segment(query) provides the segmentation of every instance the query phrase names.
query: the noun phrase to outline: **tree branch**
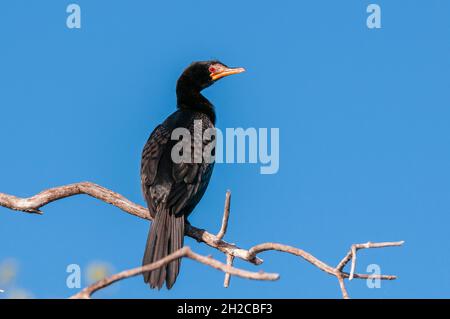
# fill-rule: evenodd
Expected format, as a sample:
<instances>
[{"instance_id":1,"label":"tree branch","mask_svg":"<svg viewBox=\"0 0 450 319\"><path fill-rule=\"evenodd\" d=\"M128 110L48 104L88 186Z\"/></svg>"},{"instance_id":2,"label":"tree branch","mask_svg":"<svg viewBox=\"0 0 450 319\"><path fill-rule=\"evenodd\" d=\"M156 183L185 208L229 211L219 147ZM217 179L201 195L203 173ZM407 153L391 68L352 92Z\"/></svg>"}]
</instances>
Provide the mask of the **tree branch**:
<instances>
[{"instance_id":1,"label":"tree branch","mask_svg":"<svg viewBox=\"0 0 450 319\"><path fill-rule=\"evenodd\" d=\"M88 182L79 183L62 186L49 189L29 198L22 198L2 193L0 193L0 206L17 211L36 214L44 214L40 209L46 205L60 199L82 194L88 195L119 208L123 211L132 215L148 220L152 220L147 208L130 201L121 195L94 183ZM261 264L263 261L257 257L253 258L249 258L248 251L226 242L209 233L205 230L197 228L187 223L185 229L185 234L190 237L195 239L199 242L203 242L209 246L217 249L225 253L257 265Z\"/></svg>"},{"instance_id":2,"label":"tree branch","mask_svg":"<svg viewBox=\"0 0 450 319\"><path fill-rule=\"evenodd\" d=\"M254 246L249 249L250 256L255 256L261 252L273 250L288 253L302 258L321 270L329 274L334 276L338 279L342 294L344 299L348 299L349 297L345 287L344 278L348 278L350 280L354 278L363 279L395 280L397 277L393 275L376 275L358 274L354 273L355 269L355 263L352 263L351 272L350 274L343 271L344 267L351 259L356 260L356 251L360 249L377 248L400 246L404 244L403 240L398 242L369 243L361 244L356 244L352 245L350 250L347 254L336 267L332 267L321 261L309 253L303 250L298 248L276 243L265 243Z\"/></svg>"},{"instance_id":3,"label":"tree branch","mask_svg":"<svg viewBox=\"0 0 450 319\"><path fill-rule=\"evenodd\" d=\"M279 280L279 275L274 273L254 272L238 269L228 265L226 265L210 257L200 255L193 252L189 247L185 246L177 251L153 263L143 266L124 271L98 281L90 286L85 288L81 291L69 298L74 299L89 299L95 292L121 280L139 275L143 273L157 269L166 265L172 261L183 257L191 259L231 275L237 276L243 278L255 280L270 281Z\"/></svg>"},{"instance_id":4,"label":"tree branch","mask_svg":"<svg viewBox=\"0 0 450 319\"><path fill-rule=\"evenodd\" d=\"M229 217L230 211L231 191L230 193L229 189L226 193L225 205L224 206L224 211L221 228L219 232L216 236L218 240L222 240L227 230Z\"/></svg>"},{"instance_id":5,"label":"tree branch","mask_svg":"<svg viewBox=\"0 0 450 319\"><path fill-rule=\"evenodd\" d=\"M343 277L341 274L342 273L336 273L336 277L337 277L343 298L344 299L348 299L350 298L347 291Z\"/></svg>"},{"instance_id":6,"label":"tree branch","mask_svg":"<svg viewBox=\"0 0 450 319\"><path fill-rule=\"evenodd\" d=\"M351 265L351 269L349 277L349 281L353 279L355 274L354 275L356 265L357 251L361 249L383 248L388 247L402 246L404 243L404 241L400 241L396 242L389 242L373 243L369 242L361 244L353 244L347 254L335 268L341 271L350 260L352 261Z\"/></svg>"},{"instance_id":7,"label":"tree branch","mask_svg":"<svg viewBox=\"0 0 450 319\"><path fill-rule=\"evenodd\" d=\"M349 298L345 285L344 279L370 279L393 280L397 277L393 275L372 275L355 273L357 251L363 249L393 247L403 245L405 241L375 243L353 244L348 252L335 268L330 266L302 249L278 243L263 243L254 246L247 250L222 240L227 230L230 208L231 193L227 191L221 229L216 236L202 229L197 228L187 223L185 229L185 234L218 250L225 254L227 258L227 265L214 259L196 254L187 247L183 248L168 256L154 263L122 272L100 281L84 289L72 298L89 298L94 292L120 280L159 268L178 258L186 257L202 263L225 272L224 286L228 288L231 274L239 277L258 280L278 280L279 274L256 273L233 268L233 262L235 257L257 265L263 262L257 255L263 252L273 250L288 253L302 258L321 270L337 278L344 299ZM40 208L54 201L79 194L85 194L115 206L132 215L148 220L152 219L147 209L130 201L121 195L110 190L90 182L83 182L49 189L29 198L22 198L0 193L0 206L15 210L29 213L42 214ZM351 267L350 273L342 271L351 260Z\"/></svg>"},{"instance_id":8,"label":"tree branch","mask_svg":"<svg viewBox=\"0 0 450 319\"><path fill-rule=\"evenodd\" d=\"M230 283L231 275L230 273L226 273L225 275L224 282L224 287L227 288L228 288ZM227 265L231 267L233 266L234 258L232 255L226 255L226 257Z\"/></svg>"}]
</instances>

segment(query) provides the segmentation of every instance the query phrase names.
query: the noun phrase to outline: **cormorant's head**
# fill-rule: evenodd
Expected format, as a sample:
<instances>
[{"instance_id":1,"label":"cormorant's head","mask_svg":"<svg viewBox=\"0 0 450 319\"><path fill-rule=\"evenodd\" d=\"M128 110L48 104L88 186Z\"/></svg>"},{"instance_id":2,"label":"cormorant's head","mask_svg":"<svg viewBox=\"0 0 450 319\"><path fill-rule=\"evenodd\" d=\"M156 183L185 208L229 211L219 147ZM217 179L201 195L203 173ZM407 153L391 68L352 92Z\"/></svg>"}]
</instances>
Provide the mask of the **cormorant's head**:
<instances>
[{"instance_id":1,"label":"cormorant's head","mask_svg":"<svg viewBox=\"0 0 450 319\"><path fill-rule=\"evenodd\" d=\"M183 87L198 91L198 92L208 87L220 79L227 76L244 72L246 70L243 68L231 68L220 62L221 61L213 60L211 61L203 61L195 62L185 69L178 81L178 86L183 85Z\"/></svg>"}]
</instances>

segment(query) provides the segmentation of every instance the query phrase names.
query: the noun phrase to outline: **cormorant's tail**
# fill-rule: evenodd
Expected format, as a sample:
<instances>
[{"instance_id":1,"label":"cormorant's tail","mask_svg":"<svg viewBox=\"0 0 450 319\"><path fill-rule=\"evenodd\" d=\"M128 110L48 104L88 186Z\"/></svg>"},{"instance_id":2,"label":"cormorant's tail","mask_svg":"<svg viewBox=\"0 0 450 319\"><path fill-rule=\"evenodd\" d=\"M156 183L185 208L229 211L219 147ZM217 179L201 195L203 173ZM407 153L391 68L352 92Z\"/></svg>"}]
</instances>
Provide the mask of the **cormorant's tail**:
<instances>
[{"instance_id":1,"label":"cormorant's tail","mask_svg":"<svg viewBox=\"0 0 450 319\"><path fill-rule=\"evenodd\" d=\"M143 265L149 264L157 261L178 250L183 247L184 235L184 216L175 216L175 214L170 213L168 209L164 208L160 209L159 208L152 223L148 237L143 261ZM152 271L143 274L145 283L149 283L151 288L156 288L160 289L166 280L166 288L170 289L175 283L180 267L181 259L177 259L164 266Z\"/></svg>"}]
</instances>

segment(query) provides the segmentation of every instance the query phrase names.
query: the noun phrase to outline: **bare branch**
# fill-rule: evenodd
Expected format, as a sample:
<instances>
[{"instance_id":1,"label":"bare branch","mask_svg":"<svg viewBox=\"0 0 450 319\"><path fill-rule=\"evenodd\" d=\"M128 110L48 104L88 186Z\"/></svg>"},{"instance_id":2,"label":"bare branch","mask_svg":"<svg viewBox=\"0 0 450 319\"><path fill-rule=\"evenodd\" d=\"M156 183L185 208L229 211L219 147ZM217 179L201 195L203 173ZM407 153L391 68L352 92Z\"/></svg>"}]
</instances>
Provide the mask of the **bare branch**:
<instances>
[{"instance_id":1,"label":"bare branch","mask_svg":"<svg viewBox=\"0 0 450 319\"><path fill-rule=\"evenodd\" d=\"M221 228L219 232L216 236L218 240L222 240L227 230L229 217L230 211L231 191L230 193L229 189L226 193L225 205L224 206L224 211Z\"/></svg>"},{"instance_id":2,"label":"bare branch","mask_svg":"<svg viewBox=\"0 0 450 319\"><path fill-rule=\"evenodd\" d=\"M49 189L29 198L21 198L6 194L0 193L0 206L18 211L37 214L42 214L41 208L48 204L60 199L82 194L88 195L119 208L125 212L144 219L152 220L147 208L130 201L121 195L94 183L88 182L79 183L62 186ZM250 258L247 250L243 249L219 239L214 235L209 233L205 230L186 224L185 231L186 235L195 239L199 242L203 242L209 246L217 249L226 254L230 254L236 257L257 265L261 264L263 261L257 257Z\"/></svg>"},{"instance_id":3,"label":"bare branch","mask_svg":"<svg viewBox=\"0 0 450 319\"><path fill-rule=\"evenodd\" d=\"M351 250L352 259L350 275L349 276L349 280L351 280L353 279L356 265L356 259L357 257L355 245L352 245Z\"/></svg>"},{"instance_id":4,"label":"bare branch","mask_svg":"<svg viewBox=\"0 0 450 319\"><path fill-rule=\"evenodd\" d=\"M301 249L294 247L286 245L275 243L265 243L254 246L249 249L250 255L253 256L262 252L272 250L284 252L297 256L299 256L323 271L332 275L336 274L335 273L335 269L321 261L309 253Z\"/></svg>"},{"instance_id":5,"label":"bare branch","mask_svg":"<svg viewBox=\"0 0 450 319\"><path fill-rule=\"evenodd\" d=\"M249 249L250 257L255 256L259 253L272 250L285 252L302 258L321 270L333 276L337 277L344 299L348 299L349 296L345 287L344 279L347 278L350 280L354 278L363 279L369 279L392 280L396 279L396 276L390 275L371 275L354 273L354 264L352 265L352 269L350 274L343 272L343 268L351 259L356 260L356 251L360 249L379 248L399 246L403 245L404 241L397 242L389 242L375 243L355 244L351 246L351 250L349 252L336 267L332 267L318 259L309 253L301 249L294 247L276 243L265 243L254 246Z\"/></svg>"},{"instance_id":6,"label":"bare branch","mask_svg":"<svg viewBox=\"0 0 450 319\"><path fill-rule=\"evenodd\" d=\"M153 263L121 272L101 280L84 289L70 298L73 299L89 299L93 293L121 280L139 275L143 273L157 269L166 265L175 259L186 257L226 273L227 274L253 280L272 281L279 279L279 275L274 273L255 272L251 272L244 270L235 268L229 265L226 265L210 257L200 255L193 252L189 247L185 246L177 251Z\"/></svg>"},{"instance_id":7,"label":"bare branch","mask_svg":"<svg viewBox=\"0 0 450 319\"><path fill-rule=\"evenodd\" d=\"M264 243L254 246L248 250L238 247L222 240L227 230L230 211L231 192L227 191L221 228L216 236L202 229L197 228L187 223L185 229L185 234L222 252L227 256L227 265L216 260L193 253L188 246L152 264L125 271L100 281L78 293L74 298L81 298L90 297L92 293L117 281L159 268L178 258L187 257L225 272L224 286L228 288L231 274L245 278L259 280L278 280L278 274L255 273L233 268L233 262L236 257L259 266L263 262L257 255L265 251L273 250L288 253L302 258L321 270L337 278L344 298L349 298L345 285L344 279L370 279L393 280L397 277L393 275L372 275L355 273L357 252L360 249L393 247L403 245L404 241L356 244L352 245L349 251L336 267L330 266L302 249L278 243ZM83 182L49 189L29 198L22 198L0 193L0 205L9 209L31 213L42 214L40 208L54 201L76 195L85 194L115 206L132 215L148 220L152 219L147 209L130 201L121 195L98 185L88 182ZM352 260L350 273L344 272L343 268Z\"/></svg>"},{"instance_id":8,"label":"bare branch","mask_svg":"<svg viewBox=\"0 0 450 319\"><path fill-rule=\"evenodd\" d=\"M227 272L225 275L224 282L224 287L227 288L229 287L231 277L230 273ZM227 265L230 267L234 266L233 265L234 260L234 256L230 255L227 255Z\"/></svg>"},{"instance_id":9,"label":"bare branch","mask_svg":"<svg viewBox=\"0 0 450 319\"><path fill-rule=\"evenodd\" d=\"M355 273L356 264L357 250L362 249L383 248L387 247L391 247L402 246L404 243L404 241L399 241L397 242L387 242L373 243L369 242L361 244L353 244L347 254L336 267L337 270L342 271L343 269L350 260L352 261L351 266L350 274L348 279L351 280L355 277L354 271ZM396 278L388 278L391 280Z\"/></svg>"},{"instance_id":10,"label":"bare branch","mask_svg":"<svg viewBox=\"0 0 450 319\"><path fill-rule=\"evenodd\" d=\"M344 299L348 299L350 298L346 289L344 280L341 274L339 273L337 273L336 276L338 280L342 295Z\"/></svg>"}]
</instances>

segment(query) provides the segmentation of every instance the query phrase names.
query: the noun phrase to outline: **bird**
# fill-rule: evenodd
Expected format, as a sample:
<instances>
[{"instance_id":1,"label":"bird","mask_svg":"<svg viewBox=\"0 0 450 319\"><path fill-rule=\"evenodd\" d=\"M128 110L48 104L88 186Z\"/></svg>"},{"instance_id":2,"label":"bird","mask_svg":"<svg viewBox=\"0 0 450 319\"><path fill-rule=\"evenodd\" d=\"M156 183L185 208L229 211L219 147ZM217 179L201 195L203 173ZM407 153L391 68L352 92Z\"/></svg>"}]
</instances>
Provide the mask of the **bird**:
<instances>
[{"instance_id":1,"label":"bird","mask_svg":"<svg viewBox=\"0 0 450 319\"><path fill-rule=\"evenodd\" d=\"M202 198L208 186L215 162L203 159L183 161L173 160L172 149L181 140L172 138L172 133L179 128L189 130L193 139L195 124L200 122L202 136L205 131L209 129L215 130L216 114L213 104L201 94L202 90L212 85L219 80L230 75L242 73L246 70L240 67L236 68L229 67L218 60L193 62L183 71L176 84L177 107L176 111L167 117L164 122L156 127L150 135L142 151L141 166L141 182L142 190L152 221L148 235L142 264L146 265L157 261L182 248L184 243L185 224L188 217ZM161 289L165 283L168 290L172 288L179 274L181 259L177 259L158 269L143 273L144 281L153 289ZM191 155L190 160L194 156L196 143L190 145ZM212 141L206 139L201 142L203 147Z\"/></svg>"}]
</instances>

